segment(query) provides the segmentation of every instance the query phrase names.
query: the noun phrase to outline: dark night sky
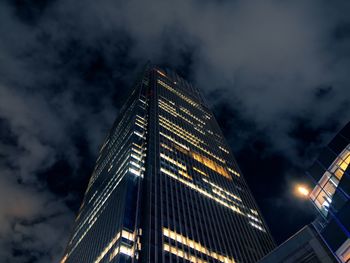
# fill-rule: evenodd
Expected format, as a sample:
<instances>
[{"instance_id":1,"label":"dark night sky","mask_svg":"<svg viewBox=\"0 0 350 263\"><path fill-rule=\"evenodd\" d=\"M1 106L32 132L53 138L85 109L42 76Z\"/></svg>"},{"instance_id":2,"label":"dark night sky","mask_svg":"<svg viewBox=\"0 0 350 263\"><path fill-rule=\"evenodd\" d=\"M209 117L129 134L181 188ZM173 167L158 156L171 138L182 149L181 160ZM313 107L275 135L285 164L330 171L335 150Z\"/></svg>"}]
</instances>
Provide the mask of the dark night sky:
<instances>
[{"instance_id":1,"label":"dark night sky","mask_svg":"<svg viewBox=\"0 0 350 263\"><path fill-rule=\"evenodd\" d=\"M303 1L185 0L174 1L156 0L149 1L87 0L82 1L56 0L5 0L0 2L0 262L57 262L63 251L97 154L97 150L126 97L137 74L147 60L159 65L172 68L202 90L215 114L277 242L281 242L313 219L308 203L292 196L292 185L299 181L305 181L304 171L314 160L320 147L326 144L350 118L350 2L318 0Z\"/></svg>"}]
</instances>

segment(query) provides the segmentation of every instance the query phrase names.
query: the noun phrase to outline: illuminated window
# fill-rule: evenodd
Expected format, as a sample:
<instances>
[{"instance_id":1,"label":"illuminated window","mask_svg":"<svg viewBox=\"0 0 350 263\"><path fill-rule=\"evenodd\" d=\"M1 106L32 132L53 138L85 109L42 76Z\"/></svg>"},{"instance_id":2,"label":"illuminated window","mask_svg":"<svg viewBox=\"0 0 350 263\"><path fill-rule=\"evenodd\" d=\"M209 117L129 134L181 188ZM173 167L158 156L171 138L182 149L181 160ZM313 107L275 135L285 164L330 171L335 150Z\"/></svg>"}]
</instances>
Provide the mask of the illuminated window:
<instances>
[{"instance_id":1,"label":"illuminated window","mask_svg":"<svg viewBox=\"0 0 350 263\"><path fill-rule=\"evenodd\" d=\"M231 203L226 202L219 198L218 198L199 186L182 178L178 176L172 172L162 167L161 166L160 171L163 173L171 177L184 184L192 189L209 198L226 207L239 214L244 215L244 214L240 209L240 208Z\"/></svg>"},{"instance_id":2,"label":"illuminated window","mask_svg":"<svg viewBox=\"0 0 350 263\"><path fill-rule=\"evenodd\" d=\"M120 253L130 257L133 257L134 251L135 250L131 247L129 247L127 246L122 244L122 245L118 246L120 247L115 248L111 255L110 254L110 259L108 260L112 261L114 257Z\"/></svg>"},{"instance_id":3,"label":"illuminated window","mask_svg":"<svg viewBox=\"0 0 350 263\"><path fill-rule=\"evenodd\" d=\"M204 261L199 258L195 257L195 256L188 253L174 246L168 244L164 244L163 247L164 251L166 251L173 254L177 256L185 259L188 261L195 263L206 263L206 261Z\"/></svg>"},{"instance_id":4,"label":"illuminated window","mask_svg":"<svg viewBox=\"0 0 350 263\"><path fill-rule=\"evenodd\" d=\"M333 163L323 175L311 193L310 196L311 199L319 209L321 213L325 216L327 216L329 208L331 204L333 196L336 190L340 180L342 179L343 175L349 164L350 160L350 143L339 155L337 159Z\"/></svg>"},{"instance_id":5,"label":"illuminated window","mask_svg":"<svg viewBox=\"0 0 350 263\"><path fill-rule=\"evenodd\" d=\"M232 180L232 178L228 173L225 168L211 160L197 153L193 152L191 152L192 157L199 162L203 164L209 168L215 171L228 179Z\"/></svg>"},{"instance_id":6,"label":"illuminated window","mask_svg":"<svg viewBox=\"0 0 350 263\"><path fill-rule=\"evenodd\" d=\"M183 171L179 170L179 172L178 170L179 174L191 180L192 180L192 177L190 175Z\"/></svg>"},{"instance_id":7,"label":"illuminated window","mask_svg":"<svg viewBox=\"0 0 350 263\"><path fill-rule=\"evenodd\" d=\"M229 154L229 151L226 149L220 146L218 146L220 150L224 151L225 153Z\"/></svg>"},{"instance_id":8,"label":"illuminated window","mask_svg":"<svg viewBox=\"0 0 350 263\"><path fill-rule=\"evenodd\" d=\"M137 131L134 131L134 135L135 134L141 138L145 139L144 134Z\"/></svg>"},{"instance_id":9,"label":"illuminated window","mask_svg":"<svg viewBox=\"0 0 350 263\"><path fill-rule=\"evenodd\" d=\"M142 158L140 156L133 153L131 153L130 156L134 158L138 161L142 161Z\"/></svg>"},{"instance_id":10,"label":"illuminated window","mask_svg":"<svg viewBox=\"0 0 350 263\"><path fill-rule=\"evenodd\" d=\"M201 150L210 156L223 163L223 164L227 163L221 158L220 158L212 153L206 149L202 147L196 142L181 135L177 132L171 129L170 129L166 126L163 125L165 124L161 124L161 126L165 127L174 134L185 140L197 148ZM188 147L181 143L176 140L170 136L160 132L160 136L161 135L169 140L173 142L179 146L187 150L188 152L189 148ZM183 150L178 147L175 148L181 151ZM232 177L230 176L229 176L230 178ZM232 168L231 170L233 171ZM187 152L186 153L187 155Z\"/></svg>"},{"instance_id":11,"label":"illuminated window","mask_svg":"<svg viewBox=\"0 0 350 263\"><path fill-rule=\"evenodd\" d=\"M178 125L175 124L163 116L161 114L159 119L160 125L173 133L185 140L193 144L199 145L198 144L200 143L204 143L203 140L199 139L199 138L183 128Z\"/></svg>"},{"instance_id":12,"label":"illuminated window","mask_svg":"<svg viewBox=\"0 0 350 263\"><path fill-rule=\"evenodd\" d=\"M159 99L158 104L160 108L167 112L175 117L179 116L178 115L177 110L176 112L176 108L171 105L167 103L163 100Z\"/></svg>"},{"instance_id":13,"label":"illuminated window","mask_svg":"<svg viewBox=\"0 0 350 263\"><path fill-rule=\"evenodd\" d=\"M60 262L61 263L65 263L68 257L67 253Z\"/></svg>"},{"instance_id":14,"label":"illuminated window","mask_svg":"<svg viewBox=\"0 0 350 263\"><path fill-rule=\"evenodd\" d=\"M157 73L164 77L166 77L166 76L162 71L158 70L157 69Z\"/></svg>"},{"instance_id":15,"label":"illuminated window","mask_svg":"<svg viewBox=\"0 0 350 263\"><path fill-rule=\"evenodd\" d=\"M240 174L236 171L232 169L229 167L227 167L227 170L233 174L239 177L240 177Z\"/></svg>"},{"instance_id":16,"label":"illuminated window","mask_svg":"<svg viewBox=\"0 0 350 263\"><path fill-rule=\"evenodd\" d=\"M163 228L163 235L197 251L225 263L235 263L234 259L227 257L229 256L220 255L219 253L211 251L200 243L187 237L177 233L167 228ZM205 262L185 252L179 248L172 246L168 244L164 244L164 250L172 253L178 256L186 259L192 262Z\"/></svg>"},{"instance_id":17,"label":"illuminated window","mask_svg":"<svg viewBox=\"0 0 350 263\"><path fill-rule=\"evenodd\" d=\"M186 96L184 95L180 92L176 90L161 80L157 80L158 83L162 86L175 94L188 103L193 106L198 108L200 107L198 103L196 103L192 100Z\"/></svg>"},{"instance_id":18,"label":"illuminated window","mask_svg":"<svg viewBox=\"0 0 350 263\"><path fill-rule=\"evenodd\" d=\"M165 160L169 162L186 171L187 169L185 165L169 157L162 153L160 153L160 157Z\"/></svg>"},{"instance_id":19,"label":"illuminated window","mask_svg":"<svg viewBox=\"0 0 350 263\"><path fill-rule=\"evenodd\" d=\"M137 176L141 176L141 172L140 171L133 168L129 168L129 172L130 172Z\"/></svg>"},{"instance_id":20,"label":"illuminated window","mask_svg":"<svg viewBox=\"0 0 350 263\"><path fill-rule=\"evenodd\" d=\"M205 125L205 122L191 113L189 110L181 106L180 107L180 111L184 112L185 113L189 116L193 118L193 119L197 121L203 125Z\"/></svg>"},{"instance_id":21,"label":"illuminated window","mask_svg":"<svg viewBox=\"0 0 350 263\"><path fill-rule=\"evenodd\" d=\"M262 226L260 226L257 224L251 221L249 221L250 225L251 225L257 229L263 232L266 232Z\"/></svg>"},{"instance_id":22,"label":"illuminated window","mask_svg":"<svg viewBox=\"0 0 350 263\"><path fill-rule=\"evenodd\" d=\"M232 180L232 178L222 166L207 158L199 154L186 149L179 147L175 145L175 148L185 154L190 156L199 162L200 162L206 166L227 178L231 180Z\"/></svg>"},{"instance_id":23,"label":"illuminated window","mask_svg":"<svg viewBox=\"0 0 350 263\"><path fill-rule=\"evenodd\" d=\"M262 223L262 221L253 215L249 214L246 215L251 219L252 219L257 222L260 223Z\"/></svg>"},{"instance_id":24,"label":"illuminated window","mask_svg":"<svg viewBox=\"0 0 350 263\"><path fill-rule=\"evenodd\" d=\"M143 147L139 145L134 142L131 144L137 147L137 148L142 149Z\"/></svg>"},{"instance_id":25,"label":"illuminated window","mask_svg":"<svg viewBox=\"0 0 350 263\"><path fill-rule=\"evenodd\" d=\"M256 210L252 209L250 209L253 214L258 215L258 212Z\"/></svg>"},{"instance_id":26,"label":"illuminated window","mask_svg":"<svg viewBox=\"0 0 350 263\"><path fill-rule=\"evenodd\" d=\"M204 135L205 135L205 132L202 130L196 127L194 127L194 129Z\"/></svg>"},{"instance_id":27,"label":"illuminated window","mask_svg":"<svg viewBox=\"0 0 350 263\"><path fill-rule=\"evenodd\" d=\"M146 119L138 115L136 115L136 117L135 124L144 129L147 124L147 121L145 120Z\"/></svg>"},{"instance_id":28,"label":"illuminated window","mask_svg":"<svg viewBox=\"0 0 350 263\"><path fill-rule=\"evenodd\" d=\"M219 186L215 184L204 178L202 178L202 180L209 184L216 189L225 194L237 200L238 201L242 202L241 198L236 195L235 195ZM216 192L217 194L217 191L213 191Z\"/></svg>"},{"instance_id":29,"label":"illuminated window","mask_svg":"<svg viewBox=\"0 0 350 263\"><path fill-rule=\"evenodd\" d=\"M350 239L348 238L339 248L336 252L337 257L338 256L342 263L346 263L350 262Z\"/></svg>"},{"instance_id":30,"label":"illuminated window","mask_svg":"<svg viewBox=\"0 0 350 263\"><path fill-rule=\"evenodd\" d=\"M199 169L200 168L193 167L193 170L207 177L209 176L204 172Z\"/></svg>"},{"instance_id":31,"label":"illuminated window","mask_svg":"<svg viewBox=\"0 0 350 263\"><path fill-rule=\"evenodd\" d=\"M135 232L131 232L125 229L121 230L123 231L117 233L117 235L113 239L106 247L96 260L95 259L94 263L98 263L103 259L106 254L113 246L119 239L121 237L130 241L134 242L136 237L136 233ZM133 257L134 253L134 247L135 246L131 245L122 243L116 247L110 255L109 260L110 261L116 256L120 253L126 255L130 257Z\"/></svg>"},{"instance_id":32,"label":"illuminated window","mask_svg":"<svg viewBox=\"0 0 350 263\"><path fill-rule=\"evenodd\" d=\"M173 149L171 148L167 145L163 143L160 143L160 146L165 149L169 151L173 152Z\"/></svg>"},{"instance_id":33,"label":"illuminated window","mask_svg":"<svg viewBox=\"0 0 350 263\"><path fill-rule=\"evenodd\" d=\"M119 231L116 235L108 244L96 259L94 262L94 263L98 263L102 260L112 247L117 241L120 237L120 233Z\"/></svg>"},{"instance_id":34,"label":"illuminated window","mask_svg":"<svg viewBox=\"0 0 350 263\"><path fill-rule=\"evenodd\" d=\"M187 146L179 142L170 136L167 135L161 132L160 131L160 135L167 139L176 144L182 148L185 149L189 149Z\"/></svg>"}]
</instances>

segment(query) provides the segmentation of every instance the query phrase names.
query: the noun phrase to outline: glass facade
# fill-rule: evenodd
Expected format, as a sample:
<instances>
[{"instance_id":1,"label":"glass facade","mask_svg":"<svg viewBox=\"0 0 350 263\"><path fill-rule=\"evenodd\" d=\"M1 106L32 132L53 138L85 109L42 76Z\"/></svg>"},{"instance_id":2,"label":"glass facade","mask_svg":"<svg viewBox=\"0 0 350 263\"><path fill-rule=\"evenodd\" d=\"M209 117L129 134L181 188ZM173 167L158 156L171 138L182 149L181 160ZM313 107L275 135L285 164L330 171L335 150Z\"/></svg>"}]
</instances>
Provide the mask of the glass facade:
<instances>
[{"instance_id":1,"label":"glass facade","mask_svg":"<svg viewBox=\"0 0 350 263\"><path fill-rule=\"evenodd\" d=\"M309 225L305 227L274 250L262 259L259 263L309 263L313 262L318 263L350 263L350 257L350 169L349 165L350 161L350 123L348 123L321 152L318 158L310 168L307 174L315 186L307 196L316 209L316 219Z\"/></svg>"},{"instance_id":2,"label":"glass facade","mask_svg":"<svg viewBox=\"0 0 350 263\"><path fill-rule=\"evenodd\" d=\"M310 199L319 213L319 215L313 224L328 247L335 257L338 262L350 262L350 203L349 199L350 195L350 169L349 165L350 161L350 123L348 123L334 138L321 153L318 159L311 168L308 174L315 184L314 188L310 194Z\"/></svg>"},{"instance_id":3,"label":"glass facade","mask_svg":"<svg viewBox=\"0 0 350 263\"><path fill-rule=\"evenodd\" d=\"M74 225L73 234L61 262L95 262L223 262L227 263L240 262L255 262L274 248L274 243L260 212L216 121L197 89L171 71L167 72L157 68L149 68L143 73L102 146L82 204Z\"/></svg>"}]
</instances>

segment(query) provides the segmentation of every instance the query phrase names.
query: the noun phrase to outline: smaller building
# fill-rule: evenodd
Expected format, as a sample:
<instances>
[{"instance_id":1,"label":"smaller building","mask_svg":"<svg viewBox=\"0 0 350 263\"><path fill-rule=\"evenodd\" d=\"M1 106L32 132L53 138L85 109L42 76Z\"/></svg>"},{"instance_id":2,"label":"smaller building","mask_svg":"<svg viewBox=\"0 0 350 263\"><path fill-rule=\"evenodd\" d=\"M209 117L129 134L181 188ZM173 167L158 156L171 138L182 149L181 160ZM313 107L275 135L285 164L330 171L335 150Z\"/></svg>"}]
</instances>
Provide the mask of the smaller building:
<instances>
[{"instance_id":1,"label":"smaller building","mask_svg":"<svg viewBox=\"0 0 350 263\"><path fill-rule=\"evenodd\" d=\"M315 185L309 197L318 212L318 216L314 224L322 236L324 240L339 262L346 263L350 262L350 171L350 121L333 139L321 153L319 157L307 173L313 181Z\"/></svg>"},{"instance_id":2,"label":"smaller building","mask_svg":"<svg viewBox=\"0 0 350 263\"><path fill-rule=\"evenodd\" d=\"M313 188L308 196L316 211L317 216L312 224L305 227L292 237L285 242L264 258L260 263L266 263L293 262L297 263L308 262L329 262L350 263L350 157L350 121L333 139L321 152L318 158L306 173L313 183Z\"/></svg>"},{"instance_id":3,"label":"smaller building","mask_svg":"<svg viewBox=\"0 0 350 263\"><path fill-rule=\"evenodd\" d=\"M311 224L304 227L299 231L262 259L259 263L314 263L318 262L325 263L330 263L337 262L334 258L332 254L326 246L322 239L318 234L316 230L312 224Z\"/></svg>"}]
</instances>

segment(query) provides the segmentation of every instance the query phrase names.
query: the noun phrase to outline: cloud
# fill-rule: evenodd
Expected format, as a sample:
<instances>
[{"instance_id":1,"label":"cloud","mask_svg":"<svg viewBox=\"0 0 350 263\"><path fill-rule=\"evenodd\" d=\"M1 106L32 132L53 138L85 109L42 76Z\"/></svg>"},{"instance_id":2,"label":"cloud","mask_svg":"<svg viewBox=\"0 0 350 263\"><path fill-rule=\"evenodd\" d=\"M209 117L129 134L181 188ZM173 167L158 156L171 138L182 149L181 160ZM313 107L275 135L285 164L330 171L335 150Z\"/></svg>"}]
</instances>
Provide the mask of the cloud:
<instances>
[{"instance_id":1,"label":"cloud","mask_svg":"<svg viewBox=\"0 0 350 263\"><path fill-rule=\"evenodd\" d=\"M71 211L64 205L63 200L57 201L56 197L46 191L37 191L30 186L18 183L12 170L2 170L0 176L0 190L1 194L0 203L0 244L1 248L0 253L1 262L55 262L61 257L64 245L67 241L73 215Z\"/></svg>"},{"instance_id":2,"label":"cloud","mask_svg":"<svg viewBox=\"0 0 350 263\"><path fill-rule=\"evenodd\" d=\"M226 115L218 116L227 133L231 144L236 151L255 140L256 135L263 139L265 146L257 150L267 155L273 151L283 153L295 166L312 161L311 157L305 158L305 152L315 150L349 119L349 43L350 39L348 11L350 6L346 1L329 2L321 1L163 1L155 0L147 2L131 1L57 1L31 1L1 2L0 7L0 32L2 39L0 47L0 121L3 133L0 140L1 199L2 203L0 216L2 241L2 258L12 262L37 261L47 262L57 258L66 242L67 227L73 216L71 210L76 208L83 186L76 186L79 180L86 182L92 168L97 149L128 93L128 89L143 63L149 59L154 63L174 68L206 93L209 103L218 114L224 107ZM65 191L55 188L57 176L63 179L60 185L68 185ZM62 177L53 170L53 166L63 170ZM317 136L305 149L305 141ZM311 131L310 137L305 138L305 133Z\"/></svg>"},{"instance_id":3,"label":"cloud","mask_svg":"<svg viewBox=\"0 0 350 263\"><path fill-rule=\"evenodd\" d=\"M115 32L126 32L131 40L130 56L138 60L150 59L156 63L170 65L181 70L187 66L185 74L190 76L190 80L209 93L218 88L222 89L228 101L235 101L233 107L237 107L246 119L251 120L274 139L273 145L278 150L287 150L292 159L299 161L297 154L293 149L293 141L288 132L293 129L295 118L307 118L312 129L326 126L330 119L337 127L324 135L325 142L333 132L346 122L350 114L348 108L349 101L348 88L349 82L346 71L349 65L347 27L348 19L344 14L344 10L349 10L349 5L343 2L333 3L311 1L307 2L296 1L270 1L262 3L258 1L206 1L200 3L196 1L152 1L152 4L135 1L121 2L114 4L110 1L101 2L88 2L76 20L71 20L77 27L91 30L84 38L88 41ZM319 88L326 85L332 88L332 93L322 100L316 98ZM79 4L73 4L68 7L61 5L60 11L67 13L66 9L75 10L82 8ZM96 28L100 28L97 35L92 34ZM274 125L277 119L279 126Z\"/></svg>"}]
</instances>

